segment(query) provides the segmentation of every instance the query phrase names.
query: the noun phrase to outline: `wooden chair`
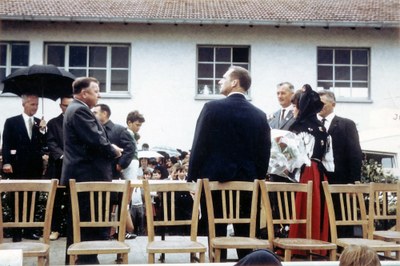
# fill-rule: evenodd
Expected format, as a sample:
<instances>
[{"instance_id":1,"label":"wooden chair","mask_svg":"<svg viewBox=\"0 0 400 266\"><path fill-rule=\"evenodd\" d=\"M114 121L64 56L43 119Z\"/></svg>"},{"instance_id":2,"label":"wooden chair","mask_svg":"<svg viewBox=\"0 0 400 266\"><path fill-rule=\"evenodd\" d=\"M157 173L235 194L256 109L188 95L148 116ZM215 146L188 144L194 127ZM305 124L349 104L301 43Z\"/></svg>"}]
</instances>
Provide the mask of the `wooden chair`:
<instances>
[{"instance_id":1,"label":"wooden chair","mask_svg":"<svg viewBox=\"0 0 400 266\"><path fill-rule=\"evenodd\" d=\"M1 196L0 203L0 250L5 250L22 249L23 257L38 257L38 265L49 265L50 261L49 255L50 243L49 237L50 233L53 209L54 201L58 180L54 179L50 180L0 180L0 192ZM3 228L39 228L43 230L43 235L40 241L32 242L25 241L13 243L3 243ZM14 214L11 221L3 221L4 211L2 201L4 200L3 193L13 194L14 204L10 207L14 209ZM40 199L46 202L44 209L38 208L37 201Z\"/></svg>"},{"instance_id":2,"label":"wooden chair","mask_svg":"<svg viewBox=\"0 0 400 266\"><path fill-rule=\"evenodd\" d=\"M310 259L312 258L311 251L320 250L326 250L329 252L331 261L336 260L336 244L324 241L311 239L312 225L311 221L312 213L312 186L313 184L311 180L307 184L295 183L266 182L260 179L259 183L261 189L262 201L266 210L267 226L269 242L273 244L274 248L280 248L284 250L284 261L290 261L291 259L293 250L301 250L306 251ZM274 238L274 225L284 225L303 225L306 233L306 238ZM295 198L297 193L306 193L306 217L297 217L297 209L295 203ZM278 217L273 217L272 205L271 204L270 193L275 193L277 199Z\"/></svg>"},{"instance_id":3,"label":"wooden chair","mask_svg":"<svg viewBox=\"0 0 400 266\"><path fill-rule=\"evenodd\" d=\"M254 182L235 181L225 182L211 181L204 179L204 185L208 218L209 232L209 254L210 262L220 262L221 256L221 250L226 249L265 249L271 247L270 241L256 238L256 228L257 212L259 207L258 202L258 181L254 179ZM248 224L250 229L248 236L216 236L215 226L220 224L222 225L235 224ZM239 203L244 194L248 194L251 193L251 203L245 207L250 209L250 216L243 215L243 211ZM222 211L215 208L215 197L218 197L218 201L221 200Z\"/></svg>"},{"instance_id":4,"label":"wooden chair","mask_svg":"<svg viewBox=\"0 0 400 266\"><path fill-rule=\"evenodd\" d=\"M205 253L207 249L204 245L197 241L197 236L199 213L200 200L202 187L202 181L200 180L196 183L189 182L171 181L163 180L159 181L151 180L143 180L145 199L147 225L148 243L146 248L148 255L148 263L151 264L155 263L155 253L163 254L170 253L190 253L190 262L198 261L204 264L205 260ZM184 238L177 241L170 241L167 236L165 240L156 240L156 229L170 228L183 225L190 226L190 238ZM177 215L180 210L176 210L176 195L180 193L194 193L193 200L193 204L191 217L187 219L179 219ZM152 194L157 193L161 203L161 208L159 211L159 216L156 221L154 218ZM197 258L197 252L199 255Z\"/></svg>"},{"instance_id":5,"label":"wooden chair","mask_svg":"<svg viewBox=\"0 0 400 266\"><path fill-rule=\"evenodd\" d=\"M373 213L375 219L369 219L369 232L368 234L370 238L382 240L390 242L395 242L400 243L400 204L398 203L400 192L400 183L395 184L375 183L370 183L369 209L369 213ZM393 229L387 230L383 230L375 231L375 223L384 221L395 221L395 225ZM396 259L400 261L400 253L397 253ZM397 200L397 203L393 203L394 200ZM387 252L386 256L391 256Z\"/></svg>"},{"instance_id":6,"label":"wooden chair","mask_svg":"<svg viewBox=\"0 0 400 266\"><path fill-rule=\"evenodd\" d=\"M121 261L124 265L128 263L128 254L130 250L130 246L125 241L125 234L128 199L130 188L130 181L96 182L76 182L71 178L70 183L71 206L73 218L73 244L68 247L67 252L70 264L74 265L78 255L107 254L117 254L121 256ZM95 227L113 227L118 228L118 240L107 240L81 241L81 230ZM90 221L85 221L82 217L79 206L79 195L83 195L84 193L89 195ZM122 193L122 200L121 204L122 208L119 208L119 214L112 213L117 193Z\"/></svg>"},{"instance_id":7,"label":"wooden chair","mask_svg":"<svg viewBox=\"0 0 400 266\"><path fill-rule=\"evenodd\" d=\"M368 184L330 184L325 181L322 182L328 208L331 236L331 241L339 247L345 248L351 244L358 245L365 245L378 252L399 252L400 248L399 244L373 239L368 235L369 229L368 230L369 223L368 219L374 219L374 212L368 213L365 204L365 196L369 196L370 188ZM362 237L358 238L338 238L337 233L337 226L354 226L358 224L361 228ZM332 198L332 195L337 195L340 206L337 206L336 213Z\"/></svg>"}]
</instances>

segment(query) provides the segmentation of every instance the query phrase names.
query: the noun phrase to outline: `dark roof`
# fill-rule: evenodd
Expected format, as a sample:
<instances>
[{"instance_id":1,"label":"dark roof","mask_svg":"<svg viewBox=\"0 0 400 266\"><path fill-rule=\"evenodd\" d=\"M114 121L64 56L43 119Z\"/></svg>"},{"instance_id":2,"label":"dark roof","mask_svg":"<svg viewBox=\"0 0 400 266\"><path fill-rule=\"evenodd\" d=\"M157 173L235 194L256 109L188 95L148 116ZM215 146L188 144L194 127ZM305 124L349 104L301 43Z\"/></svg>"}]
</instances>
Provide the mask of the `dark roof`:
<instances>
[{"instance_id":1,"label":"dark roof","mask_svg":"<svg viewBox=\"0 0 400 266\"><path fill-rule=\"evenodd\" d=\"M365 27L400 27L400 0L395 0L0 0L0 20L26 20L49 21L112 22L137 23L167 23L190 24L223 24L256 25L334 26Z\"/></svg>"}]
</instances>

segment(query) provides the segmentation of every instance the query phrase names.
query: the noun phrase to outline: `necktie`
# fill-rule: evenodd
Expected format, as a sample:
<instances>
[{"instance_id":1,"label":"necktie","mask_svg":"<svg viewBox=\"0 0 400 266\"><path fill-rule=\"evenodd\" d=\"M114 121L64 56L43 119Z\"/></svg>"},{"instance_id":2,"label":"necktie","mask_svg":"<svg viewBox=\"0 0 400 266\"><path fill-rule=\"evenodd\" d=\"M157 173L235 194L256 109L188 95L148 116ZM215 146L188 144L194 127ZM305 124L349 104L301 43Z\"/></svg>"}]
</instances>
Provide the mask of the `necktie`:
<instances>
[{"instance_id":1,"label":"necktie","mask_svg":"<svg viewBox=\"0 0 400 266\"><path fill-rule=\"evenodd\" d=\"M29 117L28 122L28 133L30 140L32 137L32 132L33 122L33 118L31 117Z\"/></svg>"},{"instance_id":2,"label":"necktie","mask_svg":"<svg viewBox=\"0 0 400 266\"><path fill-rule=\"evenodd\" d=\"M281 123L284 119L285 115L285 110L287 109L282 109L281 114L280 122L281 120Z\"/></svg>"},{"instance_id":3,"label":"necktie","mask_svg":"<svg viewBox=\"0 0 400 266\"><path fill-rule=\"evenodd\" d=\"M324 118L320 121L322 121L323 126L325 126L325 122L328 120Z\"/></svg>"}]
</instances>

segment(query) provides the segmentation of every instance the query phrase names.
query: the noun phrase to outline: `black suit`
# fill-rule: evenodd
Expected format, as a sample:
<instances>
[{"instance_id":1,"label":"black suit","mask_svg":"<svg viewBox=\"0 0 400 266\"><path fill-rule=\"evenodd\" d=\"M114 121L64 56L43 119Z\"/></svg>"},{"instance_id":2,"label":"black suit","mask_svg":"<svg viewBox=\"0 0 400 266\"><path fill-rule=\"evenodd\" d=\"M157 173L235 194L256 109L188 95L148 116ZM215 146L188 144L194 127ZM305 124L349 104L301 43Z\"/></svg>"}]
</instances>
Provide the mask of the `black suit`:
<instances>
[{"instance_id":1,"label":"black suit","mask_svg":"<svg viewBox=\"0 0 400 266\"><path fill-rule=\"evenodd\" d=\"M342 184L353 183L360 180L361 176L362 157L362 153L359 140L358 132L355 124L352 120L336 116L332 120L328 132L332 138L333 153L335 169L334 173L328 173L328 182L336 184Z\"/></svg>"},{"instance_id":2,"label":"black suit","mask_svg":"<svg viewBox=\"0 0 400 266\"><path fill-rule=\"evenodd\" d=\"M132 137L125 127L121 126L122 125L115 124L110 120L109 120L103 125L107 133L110 142L114 144L123 149L122 156L114 160L112 167L112 174L113 178L117 179L122 177L122 173L117 171L116 164L120 165L123 170L128 167L134 157L135 146L134 146Z\"/></svg>"},{"instance_id":3,"label":"black suit","mask_svg":"<svg viewBox=\"0 0 400 266\"><path fill-rule=\"evenodd\" d=\"M7 119L4 125L2 150L3 164L11 164L13 169L13 173L8 175L9 178L18 179L41 179L43 172L43 161L42 157L44 153L44 149L46 145L46 135L41 133L39 130L40 119L34 117L34 125L32 129L32 139L29 138L28 132L22 115L18 115Z\"/></svg>"},{"instance_id":4,"label":"black suit","mask_svg":"<svg viewBox=\"0 0 400 266\"><path fill-rule=\"evenodd\" d=\"M69 186L69 179L76 179L77 182L94 181L112 181L112 176L111 165L117 154L108 139L104 128L96 118L87 105L80 101L74 99L68 107L65 113L63 126L64 142L64 154L61 180L61 184ZM109 238L109 228L90 229L82 230L81 237L81 241L92 240L104 240ZM80 195L79 205L81 219L86 220L90 219L89 200L87 195ZM83 264L97 264L97 255L88 255L86 256L79 256L78 261ZM68 226L67 239L67 247L73 243L72 232L72 226ZM68 224L72 225L71 209L69 212Z\"/></svg>"},{"instance_id":5,"label":"black suit","mask_svg":"<svg viewBox=\"0 0 400 266\"><path fill-rule=\"evenodd\" d=\"M252 181L255 179L264 179L267 173L270 154L271 143L270 136L270 128L266 118L266 114L248 102L242 94L233 94L224 99L209 102L205 104L197 122L189 163L188 177L188 181L195 181L200 178L207 178L213 181ZM234 229L236 236L243 236L248 235L249 227L241 225L235 225ZM251 195L242 195L240 205L247 206L240 209L249 211L250 207ZM203 216L199 223L199 229L207 228L207 216L205 210ZM226 226L216 226L216 236L226 235ZM220 200L215 199L214 204L215 212L220 213ZM246 250L237 250L239 258L243 257L250 252ZM226 252L221 254L221 259L226 259ZM204 199L202 201L202 209L206 210Z\"/></svg>"}]
</instances>

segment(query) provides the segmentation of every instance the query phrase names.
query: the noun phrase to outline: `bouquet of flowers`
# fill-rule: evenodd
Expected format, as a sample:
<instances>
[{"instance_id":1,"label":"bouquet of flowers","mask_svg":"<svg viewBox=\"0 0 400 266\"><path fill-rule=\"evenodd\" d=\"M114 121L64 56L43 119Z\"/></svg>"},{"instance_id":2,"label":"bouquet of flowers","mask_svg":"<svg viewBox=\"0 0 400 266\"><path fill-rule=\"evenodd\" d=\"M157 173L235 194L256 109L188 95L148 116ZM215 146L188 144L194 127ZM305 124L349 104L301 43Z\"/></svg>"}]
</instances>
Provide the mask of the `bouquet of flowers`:
<instances>
[{"instance_id":1,"label":"bouquet of flowers","mask_svg":"<svg viewBox=\"0 0 400 266\"><path fill-rule=\"evenodd\" d=\"M303 138L304 136L297 135L291 132L282 130L272 129L271 132L271 155L270 157L268 173L277 175L285 177L293 181L298 182L299 178L300 171L298 171L302 166L303 164L310 165L310 160L307 155L307 149L304 142Z\"/></svg>"}]
</instances>

